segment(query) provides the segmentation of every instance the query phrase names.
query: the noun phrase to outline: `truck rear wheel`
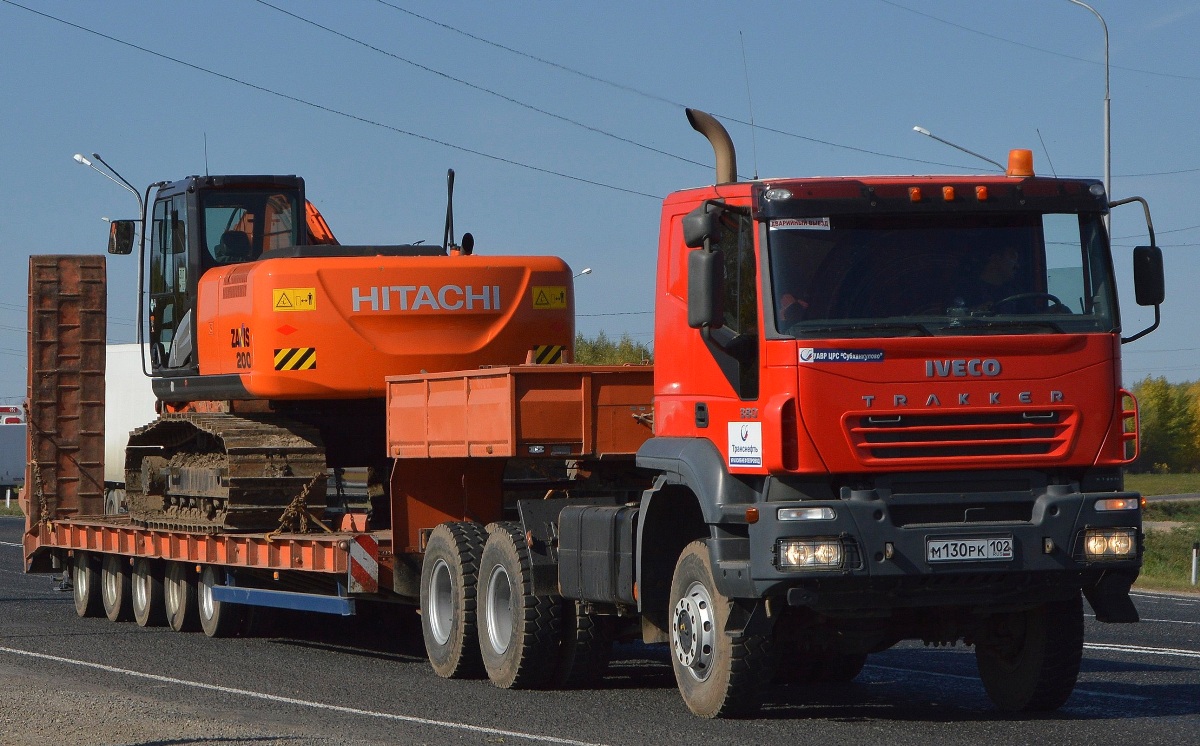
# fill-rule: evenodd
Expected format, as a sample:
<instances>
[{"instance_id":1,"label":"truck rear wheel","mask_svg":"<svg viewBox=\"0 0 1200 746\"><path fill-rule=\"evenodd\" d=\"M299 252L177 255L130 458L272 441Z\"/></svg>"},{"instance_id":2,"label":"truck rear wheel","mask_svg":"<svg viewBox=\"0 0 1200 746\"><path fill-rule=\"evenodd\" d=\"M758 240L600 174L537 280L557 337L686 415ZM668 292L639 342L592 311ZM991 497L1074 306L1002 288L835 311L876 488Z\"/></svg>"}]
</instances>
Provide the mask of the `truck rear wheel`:
<instances>
[{"instance_id":1,"label":"truck rear wheel","mask_svg":"<svg viewBox=\"0 0 1200 746\"><path fill-rule=\"evenodd\" d=\"M245 617L243 606L221 602L213 597L212 587L221 585L222 568L206 564L201 571L196 589L198 613L201 628L207 637L228 637L237 634Z\"/></svg>"},{"instance_id":2,"label":"truck rear wheel","mask_svg":"<svg viewBox=\"0 0 1200 746\"><path fill-rule=\"evenodd\" d=\"M421 573L420 597L422 633L428 658L435 673L444 678L468 678L482 676L483 670L478 641L477 617L477 580L480 557L486 536L482 526L472 523L444 523L434 529L427 543Z\"/></svg>"},{"instance_id":3,"label":"truck rear wheel","mask_svg":"<svg viewBox=\"0 0 1200 746\"><path fill-rule=\"evenodd\" d=\"M480 645L484 666L491 681L501 688L532 688L546 683L553 675L560 646L560 623L561 600L557 595L534 596L531 560L524 536L518 524L504 522L489 525L489 534L482 553L480 569Z\"/></svg>"},{"instance_id":4,"label":"truck rear wheel","mask_svg":"<svg viewBox=\"0 0 1200 746\"><path fill-rule=\"evenodd\" d=\"M989 697L999 709L1007 711L1052 711L1064 704L1072 692L1076 682L1082 657L1084 626L1081 597L1078 593L1068 601L1048 603L1028 611L997 615L990 621L989 628L976 643L976 660L981 679Z\"/></svg>"},{"instance_id":5,"label":"truck rear wheel","mask_svg":"<svg viewBox=\"0 0 1200 746\"><path fill-rule=\"evenodd\" d=\"M131 600L131 578L128 560L120 555L107 554L102 558L100 581L102 602L105 614L110 621L119 622L129 621L132 617Z\"/></svg>"},{"instance_id":6,"label":"truck rear wheel","mask_svg":"<svg viewBox=\"0 0 1200 746\"><path fill-rule=\"evenodd\" d=\"M72 559L72 586L75 608L79 617L97 617L102 615L104 611L99 588L100 583L96 560L89 552L76 552Z\"/></svg>"},{"instance_id":7,"label":"truck rear wheel","mask_svg":"<svg viewBox=\"0 0 1200 746\"><path fill-rule=\"evenodd\" d=\"M772 634L726 635L725 628L732 603L716 589L707 542L702 540L690 543L678 559L671 585L670 604L670 639L672 663L678 687L686 704L694 714L707 718L742 716L754 713L761 706L761 690L773 673L771 654Z\"/></svg>"},{"instance_id":8,"label":"truck rear wheel","mask_svg":"<svg viewBox=\"0 0 1200 746\"><path fill-rule=\"evenodd\" d=\"M169 626L176 631L194 631L198 626L198 610L195 574L189 566L180 562L171 562L167 564L164 579L164 609Z\"/></svg>"},{"instance_id":9,"label":"truck rear wheel","mask_svg":"<svg viewBox=\"0 0 1200 746\"><path fill-rule=\"evenodd\" d=\"M134 565L131 582L131 603L134 620L140 627L163 626L166 622L163 604L163 580L161 567L148 558L137 558Z\"/></svg>"}]
</instances>

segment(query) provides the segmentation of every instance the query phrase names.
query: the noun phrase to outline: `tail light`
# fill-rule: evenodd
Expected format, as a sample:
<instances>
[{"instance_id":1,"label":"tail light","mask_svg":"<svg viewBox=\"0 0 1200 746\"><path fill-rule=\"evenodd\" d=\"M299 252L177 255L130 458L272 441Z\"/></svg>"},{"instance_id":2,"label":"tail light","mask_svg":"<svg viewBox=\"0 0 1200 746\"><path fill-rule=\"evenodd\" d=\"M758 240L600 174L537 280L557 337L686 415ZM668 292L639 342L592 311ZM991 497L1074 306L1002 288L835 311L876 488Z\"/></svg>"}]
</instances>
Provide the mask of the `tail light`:
<instances>
[{"instance_id":1,"label":"tail light","mask_svg":"<svg viewBox=\"0 0 1200 746\"><path fill-rule=\"evenodd\" d=\"M1139 456L1139 431L1140 425L1138 415L1137 401L1133 394L1126 390L1120 388L1119 393L1121 410L1120 414L1121 418L1123 455L1124 463L1131 463Z\"/></svg>"}]
</instances>

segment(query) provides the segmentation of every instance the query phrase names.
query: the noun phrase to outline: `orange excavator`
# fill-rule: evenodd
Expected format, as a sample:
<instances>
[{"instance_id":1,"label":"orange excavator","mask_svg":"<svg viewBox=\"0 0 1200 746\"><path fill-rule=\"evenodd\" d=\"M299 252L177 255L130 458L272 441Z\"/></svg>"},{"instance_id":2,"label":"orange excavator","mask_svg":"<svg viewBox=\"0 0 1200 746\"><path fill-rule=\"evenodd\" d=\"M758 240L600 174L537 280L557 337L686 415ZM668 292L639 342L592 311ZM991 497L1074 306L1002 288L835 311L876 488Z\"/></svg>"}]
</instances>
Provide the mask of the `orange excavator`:
<instances>
[{"instance_id":1,"label":"orange excavator","mask_svg":"<svg viewBox=\"0 0 1200 746\"><path fill-rule=\"evenodd\" d=\"M469 232L458 245L454 242L451 170L443 244L340 245L316 207L306 199L303 179L296 176L197 176L162 184L142 221L113 221L108 253L130 254L141 227L139 316L147 309L144 370L151 377L161 417L131 433L125 459L127 504L133 522L149 527L192 530L253 529L276 525L282 510L319 515L326 504L327 474L353 467L368 467L378 524L386 520L385 377L395 375L569 359L575 331L571 271L561 259L547 256L478 256Z\"/></svg>"}]
</instances>

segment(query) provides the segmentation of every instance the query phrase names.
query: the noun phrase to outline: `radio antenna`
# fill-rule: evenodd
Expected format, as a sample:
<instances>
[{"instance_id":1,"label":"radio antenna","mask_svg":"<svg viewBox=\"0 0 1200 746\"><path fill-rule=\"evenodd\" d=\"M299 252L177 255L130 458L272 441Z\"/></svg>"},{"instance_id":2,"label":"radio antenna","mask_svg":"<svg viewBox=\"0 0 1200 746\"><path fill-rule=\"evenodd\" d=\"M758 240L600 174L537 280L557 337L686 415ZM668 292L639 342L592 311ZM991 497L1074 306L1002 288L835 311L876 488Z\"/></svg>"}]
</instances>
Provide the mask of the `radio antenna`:
<instances>
[{"instance_id":1,"label":"radio antenna","mask_svg":"<svg viewBox=\"0 0 1200 746\"><path fill-rule=\"evenodd\" d=\"M206 177L210 176L209 175L209 169L207 149L207 136L206 131L203 135L204 155Z\"/></svg>"},{"instance_id":2,"label":"radio antenna","mask_svg":"<svg viewBox=\"0 0 1200 746\"><path fill-rule=\"evenodd\" d=\"M752 142L752 157L754 169L753 179L758 180L756 141L754 119L749 76L743 33L739 29L739 38L741 45L749 111L749 122L751 130Z\"/></svg>"},{"instance_id":3,"label":"radio antenna","mask_svg":"<svg viewBox=\"0 0 1200 746\"><path fill-rule=\"evenodd\" d=\"M1052 162L1051 158L1039 128L1035 128L1042 146L1048 163L1050 165L1053 176L1057 179L1057 174Z\"/></svg>"}]
</instances>

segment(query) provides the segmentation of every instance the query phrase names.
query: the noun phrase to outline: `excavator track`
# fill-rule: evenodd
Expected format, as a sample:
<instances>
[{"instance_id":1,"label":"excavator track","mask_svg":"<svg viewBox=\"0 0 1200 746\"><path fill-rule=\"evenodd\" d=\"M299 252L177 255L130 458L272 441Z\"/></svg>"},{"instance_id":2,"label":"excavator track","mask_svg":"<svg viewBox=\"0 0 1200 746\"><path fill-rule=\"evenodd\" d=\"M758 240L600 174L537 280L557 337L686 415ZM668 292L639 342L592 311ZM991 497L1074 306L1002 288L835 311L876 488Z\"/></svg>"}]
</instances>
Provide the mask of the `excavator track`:
<instances>
[{"instance_id":1,"label":"excavator track","mask_svg":"<svg viewBox=\"0 0 1200 746\"><path fill-rule=\"evenodd\" d=\"M258 530L278 528L284 509L299 499L310 513L320 518L326 503L326 466L324 446L316 429L278 416L211 413L168 414L131 433L126 453L127 502L131 521L146 528L211 533L228 530Z\"/></svg>"}]
</instances>

